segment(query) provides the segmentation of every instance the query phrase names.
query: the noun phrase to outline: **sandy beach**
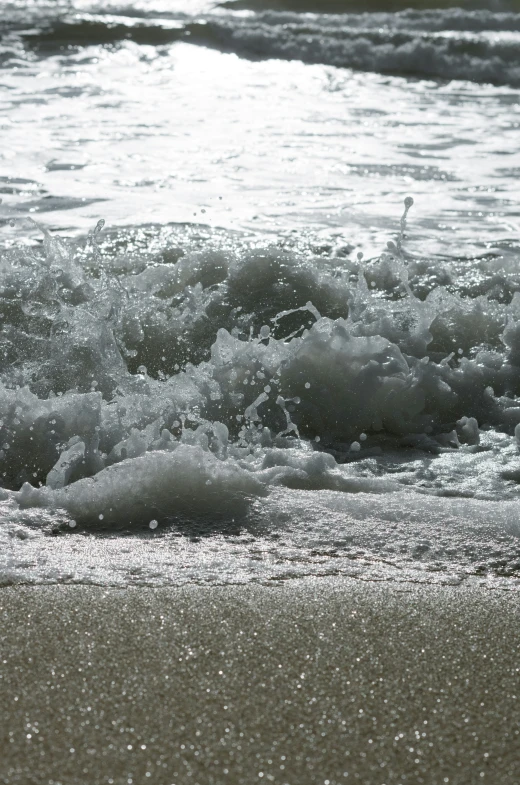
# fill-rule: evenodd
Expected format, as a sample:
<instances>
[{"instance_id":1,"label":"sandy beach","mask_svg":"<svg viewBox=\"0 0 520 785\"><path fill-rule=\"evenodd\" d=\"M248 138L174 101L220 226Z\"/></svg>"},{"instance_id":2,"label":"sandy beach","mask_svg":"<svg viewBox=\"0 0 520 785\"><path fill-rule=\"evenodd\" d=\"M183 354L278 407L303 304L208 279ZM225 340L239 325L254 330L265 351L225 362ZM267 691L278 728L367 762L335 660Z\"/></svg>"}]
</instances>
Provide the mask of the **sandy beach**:
<instances>
[{"instance_id":1,"label":"sandy beach","mask_svg":"<svg viewBox=\"0 0 520 785\"><path fill-rule=\"evenodd\" d=\"M371 785L517 783L519 775L519 594L475 587L381 584L345 579L308 579L267 585L120 590L67 586L5 588L0 595L1 644L0 699L0 782L6 785L96 783L169 785L271 782L292 785L362 782Z\"/></svg>"}]
</instances>

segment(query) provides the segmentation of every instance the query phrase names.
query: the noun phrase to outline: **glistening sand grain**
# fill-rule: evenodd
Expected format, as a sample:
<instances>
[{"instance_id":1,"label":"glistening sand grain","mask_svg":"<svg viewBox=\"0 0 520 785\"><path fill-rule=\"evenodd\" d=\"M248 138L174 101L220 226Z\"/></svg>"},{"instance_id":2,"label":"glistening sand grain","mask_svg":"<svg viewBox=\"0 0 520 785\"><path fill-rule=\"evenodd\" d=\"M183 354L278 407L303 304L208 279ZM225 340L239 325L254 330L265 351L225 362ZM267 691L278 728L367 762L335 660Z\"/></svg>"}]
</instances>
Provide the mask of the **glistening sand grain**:
<instances>
[{"instance_id":1,"label":"glistening sand grain","mask_svg":"<svg viewBox=\"0 0 520 785\"><path fill-rule=\"evenodd\" d=\"M378 584L343 579L307 580L272 585L112 590L72 586L3 589L0 595L1 652L0 706L0 782L6 785L71 785L87 783L181 785L277 783L293 785L360 783L368 785L426 784L431 785L515 785L519 782L520 598L517 593L468 588Z\"/></svg>"}]
</instances>

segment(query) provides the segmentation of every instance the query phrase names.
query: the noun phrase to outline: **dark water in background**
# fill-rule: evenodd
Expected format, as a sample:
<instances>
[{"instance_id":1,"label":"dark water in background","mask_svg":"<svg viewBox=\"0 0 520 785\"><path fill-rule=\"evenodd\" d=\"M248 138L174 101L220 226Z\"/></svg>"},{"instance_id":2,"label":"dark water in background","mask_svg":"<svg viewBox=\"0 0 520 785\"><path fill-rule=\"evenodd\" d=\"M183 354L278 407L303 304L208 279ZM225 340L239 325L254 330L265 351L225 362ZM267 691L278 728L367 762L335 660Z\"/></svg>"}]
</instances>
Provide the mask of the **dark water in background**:
<instances>
[{"instance_id":1,"label":"dark water in background","mask_svg":"<svg viewBox=\"0 0 520 785\"><path fill-rule=\"evenodd\" d=\"M159 2L4 4L1 18L0 235L0 474L3 479L0 572L2 582L91 582L109 585L255 581L338 573L392 579L458 582L471 575L514 588L519 570L520 306L519 231L520 17L514 3L416 6L350 4Z\"/></svg>"}]
</instances>

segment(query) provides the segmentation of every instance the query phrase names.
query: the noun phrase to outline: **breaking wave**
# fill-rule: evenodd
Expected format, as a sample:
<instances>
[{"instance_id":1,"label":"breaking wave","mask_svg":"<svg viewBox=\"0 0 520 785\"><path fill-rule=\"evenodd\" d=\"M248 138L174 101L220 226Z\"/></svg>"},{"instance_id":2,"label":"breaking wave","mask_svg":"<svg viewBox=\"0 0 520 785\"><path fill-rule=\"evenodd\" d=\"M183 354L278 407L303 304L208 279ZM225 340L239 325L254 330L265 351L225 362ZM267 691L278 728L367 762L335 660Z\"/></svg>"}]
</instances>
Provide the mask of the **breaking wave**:
<instances>
[{"instance_id":1,"label":"breaking wave","mask_svg":"<svg viewBox=\"0 0 520 785\"><path fill-rule=\"evenodd\" d=\"M400 75L448 80L468 80L518 87L520 83L520 18L518 14L478 10L449 9L420 11L408 10L395 13L300 14L289 11L264 11L244 15L230 12L207 13L195 19L182 14L158 17L88 14L58 17L20 34L26 45L42 53L59 51L64 47L116 44L123 41L156 46L166 45L180 40L233 52L251 58L295 59L310 63Z\"/></svg>"},{"instance_id":2,"label":"breaking wave","mask_svg":"<svg viewBox=\"0 0 520 785\"><path fill-rule=\"evenodd\" d=\"M476 16L469 17L478 33L462 25L454 30L445 21L443 25L431 15L418 17L411 15L378 18L369 20L364 16L357 20L348 17L339 21L335 17L299 18L266 14L242 21L208 21L203 35L207 42L248 56L301 60L305 62L391 74L507 84L516 87L520 85L520 38L516 35L489 34L487 22ZM503 19L507 31L519 29L518 16L514 21ZM202 31L198 28L191 31L192 35L200 35ZM455 14L454 19L461 23L460 17Z\"/></svg>"},{"instance_id":3,"label":"breaking wave","mask_svg":"<svg viewBox=\"0 0 520 785\"><path fill-rule=\"evenodd\" d=\"M451 265L408 257L402 245L409 200L402 218L400 234L378 258L368 261L333 250L320 255L278 246L261 247L229 237L223 247L209 241L201 250L167 245L155 254L101 251L97 234L91 234L85 248L46 233L42 250L13 249L3 253L0 271L0 303L3 325L0 335L0 470L5 489L21 490L19 503L64 506L83 520L93 516L84 494L99 495L98 505L126 518L105 488L112 488L120 500L133 498L115 465L128 465L129 477L180 475L189 464L200 482L213 483L215 471L229 460L235 467L225 483L231 498L260 493L273 481L349 490L377 490L381 480L338 475L336 464L380 453L382 448L416 447L431 453L481 443L481 429L508 433L513 455L517 453L513 434L520 432L520 277L502 270L494 258ZM168 515L171 487L167 480L157 514ZM143 499L161 494L143 479ZM203 499L191 486L185 497Z\"/></svg>"},{"instance_id":4,"label":"breaking wave","mask_svg":"<svg viewBox=\"0 0 520 785\"><path fill-rule=\"evenodd\" d=\"M465 574L491 573L516 580L518 569L518 507L520 419L520 277L513 259L495 255L474 259L431 259L410 256L406 250L406 224L412 200L408 198L396 237L377 257L367 260L347 246L312 248L286 241L265 246L260 241L192 227L104 231L102 220L85 242L61 239L44 230L43 247L3 250L0 265L0 459L1 583L75 580L115 585L203 580L268 580L310 574L380 574L383 559L387 577L408 563L453 582ZM122 551L105 540L54 553L42 537L46 531L78 529L101 532L128 526L163 530L165 524L183 527L187 525L241 534L235 544L211 539L190 551L191 567L181 552L173 559L139 540ZM270 555L257 566L254 542L246 531L253 526L267 533L262 546ZM83 566L85 546L96 564Z\"/></svg>"}]
</instances>

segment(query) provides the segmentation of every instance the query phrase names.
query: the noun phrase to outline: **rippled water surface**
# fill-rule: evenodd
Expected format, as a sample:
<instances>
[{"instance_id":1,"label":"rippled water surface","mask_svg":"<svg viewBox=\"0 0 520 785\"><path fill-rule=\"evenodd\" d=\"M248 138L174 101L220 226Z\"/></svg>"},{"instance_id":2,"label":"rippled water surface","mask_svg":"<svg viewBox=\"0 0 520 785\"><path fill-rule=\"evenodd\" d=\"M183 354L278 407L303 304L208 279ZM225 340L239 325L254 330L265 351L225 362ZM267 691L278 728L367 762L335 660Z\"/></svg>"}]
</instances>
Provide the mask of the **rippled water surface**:
<instances>
[{"instance_id":1,"label":"rippled water surface","mask_svg":"<svg viewBox=\"0 0 520 785\"><path fill-rule=\"evenodd\" d=\"M326 14L305 3L152 2L132 3L3 3L0 51L0 219L0 399L2 502L0 572L2 582L92 582L104 584L262 581L318 574L457 582L469 575L515 587L519 569L520 313L519 232L520 16L509 3L427 10L331 3Z\"/></svg>"}]
</instances>

